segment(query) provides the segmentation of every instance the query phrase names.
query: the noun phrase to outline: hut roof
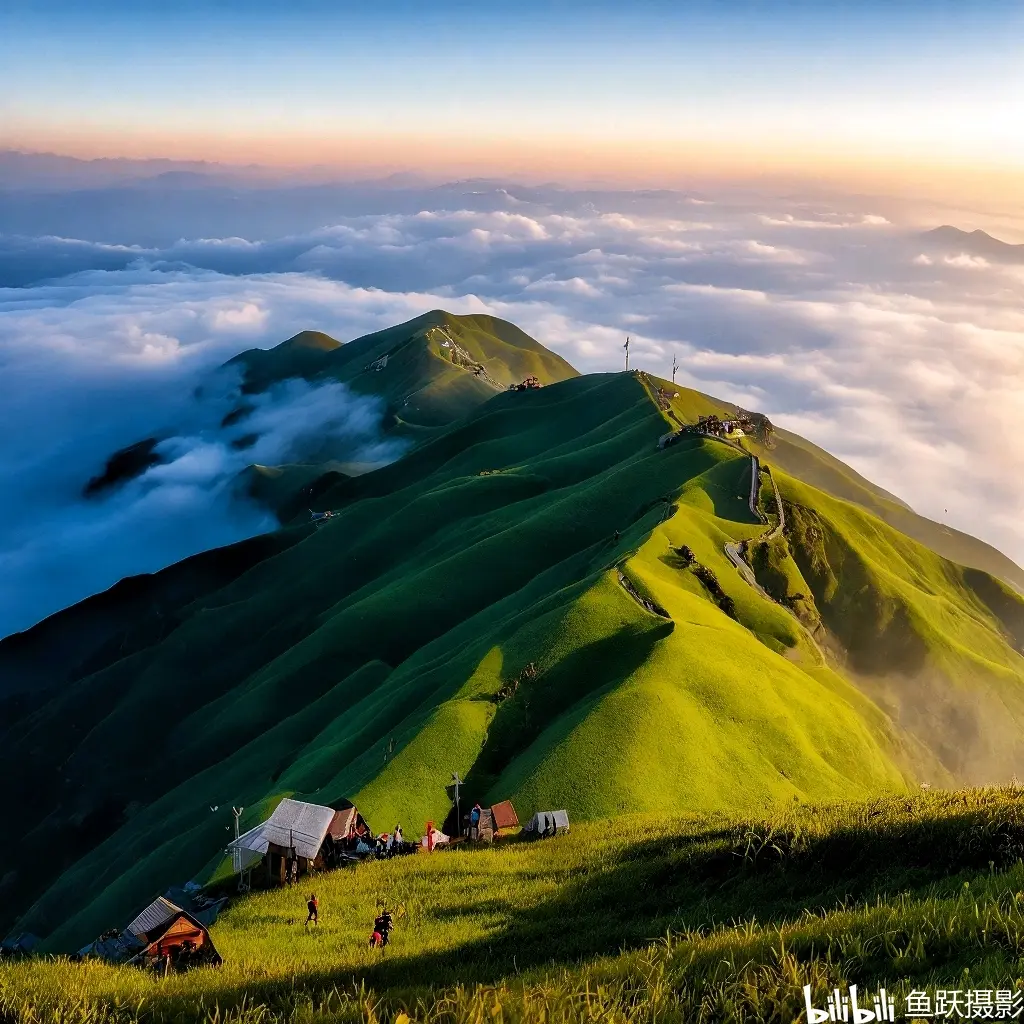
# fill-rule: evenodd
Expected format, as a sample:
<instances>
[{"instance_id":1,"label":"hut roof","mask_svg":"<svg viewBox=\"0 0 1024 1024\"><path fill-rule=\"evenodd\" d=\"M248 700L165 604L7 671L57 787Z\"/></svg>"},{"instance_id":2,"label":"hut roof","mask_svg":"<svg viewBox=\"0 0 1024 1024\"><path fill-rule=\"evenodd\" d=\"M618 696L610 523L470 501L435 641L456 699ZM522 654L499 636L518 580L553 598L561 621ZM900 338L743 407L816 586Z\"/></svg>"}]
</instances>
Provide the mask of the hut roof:
<instances>
[{"instance_id":1,"label":"hut roof","mask_svg":"<svg viewBox=\"0 0 1024 1024\"><path fill-rule=\"evenodd\" d=\"M261 855L265 854L270 844L286 848L294 846L298 856L310 859L315 858L334 819L336 813L333 808L285 798L278 805L269 819L228 844L228 849L238 849Z\"/></svg>"},{"instance_id":2,"label":"hut roof","mask_svg":"<svg viewBox=\"0 0 1024 1024\"><path fill-rule=\"evenodd\" d=\"M506 800L494 805L490 808L495 827L496 829L511 828L519 825L519 820L514 807L511 802Z\"/></svg>"},{"instance_id":3,"label":"hut roof","mask_svg":"<svg viewBox=\"0 0 1024 1024\"><path fill-rule=\"evenodd\" d=\"M359 817L359 813L355 806L336 811L327 831L334 839L344 839L353 833Z\"/></svg>"},{"instance_id":4,"label":"hut roof","mask_svg":"<svg viewBox=\"0 0 1024 1024\"><path fill-rule=\"evenodd\" d=\"M126 931L140 939L146 939L149 933L157 930L178 914L183 912L181 908L163 897L158 897L138 915L132 922L127 925Z\"/></svg>"}]
</instances>

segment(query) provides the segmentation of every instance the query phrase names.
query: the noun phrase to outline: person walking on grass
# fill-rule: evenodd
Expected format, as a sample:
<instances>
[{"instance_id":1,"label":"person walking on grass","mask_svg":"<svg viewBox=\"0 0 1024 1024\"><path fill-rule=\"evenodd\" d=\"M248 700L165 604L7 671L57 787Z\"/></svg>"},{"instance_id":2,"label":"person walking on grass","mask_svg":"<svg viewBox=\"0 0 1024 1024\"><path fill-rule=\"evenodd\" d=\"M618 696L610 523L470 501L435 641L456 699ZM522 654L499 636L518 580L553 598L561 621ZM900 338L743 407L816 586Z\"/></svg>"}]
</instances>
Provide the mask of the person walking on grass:
<instances>
[{"instance_id":1,"label":"person walking on grass","mask_svg":"<svg viewBox=\"0 0 1024 1024\"><path fill-rule=\"evenodd\" d=\"M308 915L304 927L308 928L311 923L315 926L318 926L318 899L315 893L312 892L307 902Z\"/></svg>"},{"instance_id":2,"label":"person walking on grass","mask_svg":"<svg viewBox=\"0 0 1024 1024\"><path fill-rule=\"evenodd\" d=\"M382 948L388 945L390 933L393 927L393 920L392 916L385 908L376 918L374 922L373 929L369 942L370 947Z\"/></svg>"}]
</instances>

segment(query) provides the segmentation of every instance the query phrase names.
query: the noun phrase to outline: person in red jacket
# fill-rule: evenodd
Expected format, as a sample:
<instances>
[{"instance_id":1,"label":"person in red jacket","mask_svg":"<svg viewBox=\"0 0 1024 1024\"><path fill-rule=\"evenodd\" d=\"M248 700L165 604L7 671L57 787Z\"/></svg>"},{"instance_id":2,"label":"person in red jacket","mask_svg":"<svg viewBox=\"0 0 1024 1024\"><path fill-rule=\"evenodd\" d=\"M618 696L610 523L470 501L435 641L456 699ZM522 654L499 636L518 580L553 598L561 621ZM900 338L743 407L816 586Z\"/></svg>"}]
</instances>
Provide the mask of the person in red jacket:
<instances>
[{"instance_id":1,"label":"person in red jacket","mask_svg":"<svg viewBox=\"0 0 1024 1024\"><path fill-rule=\"evenodd\" d=\"M311 923L318 927L318 899L315 893L312 893L307 902L308 915L304 927L308 927Z\"/></svg>"}]
</instances>

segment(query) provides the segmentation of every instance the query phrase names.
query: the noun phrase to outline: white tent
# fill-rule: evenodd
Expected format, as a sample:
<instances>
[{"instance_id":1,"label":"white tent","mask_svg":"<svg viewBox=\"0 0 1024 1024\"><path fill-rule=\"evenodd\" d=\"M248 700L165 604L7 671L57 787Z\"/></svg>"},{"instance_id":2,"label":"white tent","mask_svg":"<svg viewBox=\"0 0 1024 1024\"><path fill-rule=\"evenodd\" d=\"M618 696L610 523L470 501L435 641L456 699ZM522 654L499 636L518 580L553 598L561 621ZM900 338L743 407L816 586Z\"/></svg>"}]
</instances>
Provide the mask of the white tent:
<instances>
[{"instance_id":1,"label":"white tent","mask_svg":"<svg viewBox=\"0 0 1024 1024\"><path fill-rule=\"evenodd\" d=\"M244 869L264 855L271 843L286 848L294 847L298 856L312 860L317 856L335 814L332 808L286 798L282 800L268 820L234 840L228 846L229 851L238 851Z\"/></svg>"},{"instance_id":2,"label":"white tent","mask_svg":"<svg viewBox=\"0 0 1024 1024\"><path fill-rule=\"evenodd\" d=\"M551 836L569 831L569 822L568 815L566 810L536 812L524 828L523 831L536 837Z\"/></svg>"},{"instance_id":3,"label":"white tent","mask_svg":"<svg viewBox=\"0 0 1024 1024\"><path fill-rule=\"evenodd\" d=\"M432 840L434 846L451 842L450 841L450 837L436 829L432 829ZM428 838L425 834L421 840L421 845L426 848L428 845Z\"/></svg>"}]
</instances>

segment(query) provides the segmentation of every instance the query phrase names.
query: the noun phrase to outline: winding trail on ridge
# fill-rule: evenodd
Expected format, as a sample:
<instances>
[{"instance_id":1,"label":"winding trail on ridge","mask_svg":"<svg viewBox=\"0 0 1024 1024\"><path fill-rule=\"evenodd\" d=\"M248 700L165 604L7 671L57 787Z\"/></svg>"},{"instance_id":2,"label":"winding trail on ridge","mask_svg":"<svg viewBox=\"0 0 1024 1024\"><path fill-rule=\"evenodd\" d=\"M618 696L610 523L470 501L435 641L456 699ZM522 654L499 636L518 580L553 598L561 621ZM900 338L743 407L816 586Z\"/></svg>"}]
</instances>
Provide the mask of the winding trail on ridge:
<instances>
[{"instance_id":1,"label":"winding trail on ridge","mask_svg":"<svg viewBox=\"0 0 1024 1024\"><path fill-rule=\"evenodd\" d=\"M767 527L770 523L768 515L761 510L759 504L761 485L760 475L763 469L771 481L778 521L757 540L768 543L781 536L785 527L785 516L782 498L770 467L761 463L757 455L751 453L734 441L711 434L698 433L694 436L711 439L726 445L750 457L752 477L748 503L751 513ZM724 546L725 555L738 572L741 578L763 598L786 611L794 620L809 642L821 665L827 666L829 662L823 650L811 629L787 606L770 595L758 582L752 568L743 557L750 540L738 542L727 542ZM679 425L679 434L691 425L683 423L671 408L666 409L658 399L646 374L642 371L634 371L644 386L650 400L665 415ZM664 447L665 443L672 434L666 434L659 441L659 448ZM634 593L633 597L646 607L647 603ZM620 583L632 592L620 574Z\"/></svg>"},{"instance_id":2,"label":"winding trail on ridge","mask_svg":"<svg viewBox=\"0 0 1024 1024\"><path fill-rule=\"evenodd\" d=\"M778 522L761 537L762 541L769 542L779 536L784 528L784 513L780 496L770 469L767 465L762 466L759 457L732 440L708 433L699 433L695 436L712 439L750 457L752 473L748 504L751 514L767 527L771 522L759 505L762 468L771 480L776 503ZM767 600L777 603L757 581L752 569L743 558L748 541L726 542L723 551L745 582ZM644 371L634 371L654 405L683 430L689 426L681 421L670 405L664 405L655 392L648 376ZM669 435L661 438L662 445Z\"/></svg>"}]
</instances>

